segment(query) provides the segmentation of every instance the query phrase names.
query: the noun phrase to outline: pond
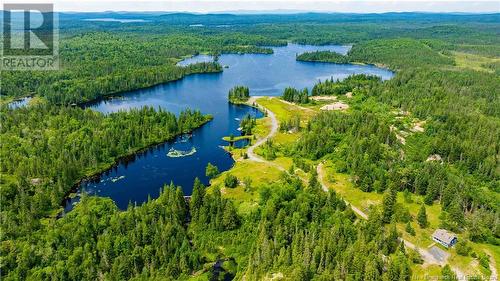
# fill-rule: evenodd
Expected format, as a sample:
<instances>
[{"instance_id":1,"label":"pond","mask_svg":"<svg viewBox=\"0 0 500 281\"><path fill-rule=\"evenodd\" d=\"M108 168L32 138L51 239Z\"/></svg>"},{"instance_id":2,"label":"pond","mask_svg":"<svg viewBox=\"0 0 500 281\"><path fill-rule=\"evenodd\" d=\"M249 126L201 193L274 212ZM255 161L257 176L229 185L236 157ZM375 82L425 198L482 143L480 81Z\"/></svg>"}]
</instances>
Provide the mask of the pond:
<instances>
[{"instance_id":1,"label":"pond","mask_svg":"<svg viewBox=\"0 0 500 281\"><path fill-rule=\"evenodd\" d=\"M8 102L8 106L12 109L15 109L20 107L27 106L32 99L32 97L24 97L13 101L9 103Z\"/></svg>"},{"instance_id":2,"label":"pond","mask_svg":"<svg viewBox=\"0 0 500 281\"><path fill-rule=\"evenodd\" d=\"M229 153L220 147L227 144L222 138L231 134L238 135L239 120L248 114L260 119L263 114L251 107L227 104L228 90L237 85L244 85L250 88L251 95L260 95L279 96L285 87L310 88L318 81L331 78L342 79L353 74L370 74L379 76L383 79L389 79L394 75L391 71L370 65L358 65L299 62L295 60L296 55L306 51L329 50L345 54L351 46L313 46L290 44L285 47L275 47L273 55L257 54L226 54L219 57L220 64L228 67L221 73L190 75L180 80L144 89L126 92L115 98L102 100L88 106L95 110L106 113L146 106L161 107L177 114L185 108L197 109L206 114L212 114L213 120L194 131L192 135L182 136L170 142L149 149L129 159L122 161L116 166L92 181L83 182L79 191L112 198L120 209L125 209L130 202L140 204L148 199L157 197L162 186L171 182L182 187L185 194L190 196L194 180L197 176L204 184L208 184L208 179L205 175L205 168L209 162L215 165L222 171L230 169L234 162ZM73 203L79 200L78 196L65 202L65 210L70 210ZM203 56L187 59L191 62L206 61L208 57Z\"/></svg>"}]
</instances>

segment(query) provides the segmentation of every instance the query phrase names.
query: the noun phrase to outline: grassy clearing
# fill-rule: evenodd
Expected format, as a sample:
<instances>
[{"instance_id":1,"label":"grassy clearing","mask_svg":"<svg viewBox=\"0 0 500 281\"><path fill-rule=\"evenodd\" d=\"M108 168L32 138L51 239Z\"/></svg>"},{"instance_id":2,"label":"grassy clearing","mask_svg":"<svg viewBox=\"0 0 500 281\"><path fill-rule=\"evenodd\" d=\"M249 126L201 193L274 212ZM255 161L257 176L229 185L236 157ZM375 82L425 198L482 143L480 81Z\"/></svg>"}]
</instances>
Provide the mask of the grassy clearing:
<instances>
[{"instance_id":1,"label":"grassy clearing","mask_svg":"<svg viewBox=\"0 0 500 281\"><path fill-rule=\"evenodd\" d=\"M279 122L287 121L294 116L300 116L301 121L301 125L305 125L305 123L313 117L317 113L313 110L305 110L306 107L299 106L292 104L284 102L278 98L274 97L267 97L263 98L258 98L257 102L274 113Z\"/></svg>"},{"instance_id":2,"label":"grassy clearing","mask_svg":"<svg viewBox=\"0 0 500 281\"><path fill-rule=\"evenodd\" d=\"M216 178L211 180L211 186L221 186L221 191L224 197L232 199L238 209L240 214L247 214L253 210L256 207L259 193L258 190L262 186L278 181L282 172L276 168L265 163L251 161L238 157L236 162L232 169L223 173ZM239 181L239 185L235 188L228 188L224 187L224 179L229 173L237 177ZM249 179L251 181L250 188L244 186L245 179Z\"/></svg>"},{"instance_id":3,"label":"grassy clearing","mask_svg":"<svg viewBox=\"0 0 500 281\"><path fill-rule=\"evenodd\" d=\"M417 265L412 268L412 272L413 276L412 275L412 280L440 280L435 277L440 277L442 268L440 266L436 265Z\"/></svg>"},{"instance_id":4,"label":"grassy clearing","mask_svg":"<svg viewBox=\"0 0 500 281\"><path fill-rule=\"evenodd\" d=\"M276 159L272 161L272 162L277 164L282 167L286 170L288 170L292 165L293 164L293 160L291 158L287 157L277 157Z\"/></svg>"},{"instance_id":5,"label":"grassy clearing","mask_svg":"<svg viewBox=\"0 0 500 281\"><path fill-rule=\"evenodd\" d=\"M466 257L462 256L459 256L454 248L449 250L452 254L448 262L462 269L466 274L471 275L477 275L490 276L491 272L489 268L485 268L480 265L477 259L470 256ZM490 261L498 270L499 266L499 262L500 247L488 244L474 243L468 243L472 247L472 251L479 255L481 253L485 253L491 256Z\"/></svg>"},{"instance_id":6,"label":"grassy clearing","mask_svg":"<svg viewBox=\"0 0 500 281\"><path fill-rule=\"evenodd\" d=\"M210 272L206 272L199 275L195 275L184 278L180 278L179 280L197 281L209 281L212 275Z\"/></svg>"},{"instance_id":7,"label":"grassy clearing","mask_svg":"<svg viewBox=\"0 0 500 281\"><path fill-rule=\"evenodd\" d=\"M275 144L282 145L293 144L300 136L300 134L298 133L294 133L278 132L272 139Z\"/></svg>"},{"instance_id":8,"label":"grassy clearing","mask_svg":"<svg viewBox=\"0 0 500 281\"><path fill-rule=\"evenodd\" d=\"M460 52L453 52L454 57L456 66L460 68L466 68L478 71L483 71L493 73L494 71L493 69L488 67L488 65L493 64L500 64L500 58L491 58L475 54Z\"/></svg>"},{"instance_id":9,"label":"grassy clearing","mask_svg":"<svg viewBox=\"0 0 500 281\"><path fill-rule=\"evenodd\" d=\"M477 247L486 251L487 254L492 256L494 260L495 261L489 261L493 263L498 271L500 268L500 246L496 246L488 244L475 244L474 247Z\"/></svg>"},{"instance_id":10,"label":"grassy clearing","mask_svg":"<svg viewBox=\"0 0 500 281\"><path fill-rule=\"evenodd\" d=\"M235 142L246 139L251 139L254 137L251 135L245 135L243 136L233 136L231 139L231 136L226 136L222 138L224 141L231 142Z\"/></svg>"},{"instance_id":11,"label":"grassy clearing","mask_svg":"<svg viewBox=\"0 0 500 281\"><path fill-rule=\"evenodd\" d=\"M403 238L409 241L422 248L426 248L434 243L431 237L433 232L438 228L440 223L439 219L439 215L441 212L441 206L436 203L430 206L426 205L426 209L427 217L429 225L425 228L422 228L417 224L416 219L419 210L423 202L423 198L420 196L412 195L411 197L413 202L405 202L405 200L402 192L399 192L397 202L408 209L411 215L414 219L411 223L417 234L414 236L409 235L405 230L405 224L402 223L397 225L399 231L403 236Z\"/></svg>"},{"instance_id":12,"label":"grassy clearing","mask_svg":"<svg viewBox=\"0 0 500 281\"><path fill-rule=\"evenodd\" d=\"M257 139L261 138L267 135L271 130L272 122L270 117L265 117L256 120L256 125L253 130L253 134L255 135Z\"/></svg>"},{"instance_id":13,"label":"grassy clearing","mask_svg":"<svg viewBox=\"0 0 500 281\"><path fill-rule=\"evenodd\" d=\"M278 98L272 97L265 97L257 99L257 102L274 113L279 123L290 120L293 116L299 116L301 121L301 127L305 127L307 123L316 113L312 108L312 107L307 110L302 106L298 106L293 104L287 103ZM275 145L288 145L294 143L300 136L300 132L281 132L279 131L272 139ZM258 153L260 149L256 149L256 153ZM259 127L259 124L256 125Z\"/></svg>"},{"instance_id":14,"label":"grassy clearing","mask_svg":"<svg viewBox=\"0 0 500 281\"><path fill-rule=\"evenodd\" d=\"M246 160L236 162L236 163L232 169L223 173L219 176L211 181L211 185L219 185L223 186L223 180L227 174L232 174L238 178L241 182L246 177L252 179L252 186L259 186L263 184L268 184L273 182L277 180L281 173L278 169L265 163L250 161Z\"/></svg>"},{"instance_id":15,"label":"grassy clearing","mask_svg":"<svg viewBox=\"0 0 500 281\"><path fill-rule=\"evenodd\" d=\"M370 193L364 192L354 187L349 175L335 172L335 168L332 164L327 162L324 166L328 187L332 189L351 204L356 207L360 208L363 212L368 213L370 206L377 205L382 202L382 194L374 193Z\"/></svg>"},{"instance_id":16,"label":"grassy clearing","mask_svg":"<svg viewBox=\"0 0 500 281\"><path fill-rule=\"evenodd\" d=\"M274 166L277 165L287 170L292 166L293 160L288 157L278 156L275 160L271 161L273 165L248 160L243 157L246 152L247 148L241 148L226 147L236 161L234 166L230 170L223 173L211 181L212 186L218 185L222 187L222 192L225 197L233 200L237 206L240 213L248 213L256 207L258 198L258 191L261 186L269 184L279 180L282 172ZM285 121L298 114L301 118L301 125L305 126L306 122L316 113L295 105L286 103L277 98L271 97L264 97L257 100L258 104L272 111L279 122ZM257 120L254 130L255 138L258 139L268 135L271 129L271 120L268 116ZM300 137L300 133L286 133L278 132L273 138L273 142L279 146L283 146L288 145L294 142ZM224 180L227 174L231 174L235 176L239 179L240 183L237 187L232 189L224 187ZM251 188L245 187L243 183L246 179L251 181ZM302 172L301 177L305 178L309 176ZM258 155L261 148L256 148L255 151ZM249 138L253 143L253 136Z\"/></svg>"}]
</instances>

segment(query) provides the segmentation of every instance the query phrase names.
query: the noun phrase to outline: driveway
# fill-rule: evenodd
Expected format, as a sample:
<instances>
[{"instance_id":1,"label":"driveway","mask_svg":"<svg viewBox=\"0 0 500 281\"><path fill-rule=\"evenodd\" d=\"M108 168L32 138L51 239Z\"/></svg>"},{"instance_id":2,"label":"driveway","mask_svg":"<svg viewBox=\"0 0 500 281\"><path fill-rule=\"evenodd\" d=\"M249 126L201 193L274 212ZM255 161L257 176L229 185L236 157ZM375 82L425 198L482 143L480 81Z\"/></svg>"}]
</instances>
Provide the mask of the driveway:
<instances>
[{"instance_id":1,"label":"driveway","mask_svg":"<svg viewBox=\"0 0 500 281\"><path fill-rule=\"evenodd\" d=\"M447 262L446 261L450 255L450 254L445 251L441 249L437 246L433 246L429 248L428 251L434 258L436 260L441 263Z\"/></svg>"}]
</instances>

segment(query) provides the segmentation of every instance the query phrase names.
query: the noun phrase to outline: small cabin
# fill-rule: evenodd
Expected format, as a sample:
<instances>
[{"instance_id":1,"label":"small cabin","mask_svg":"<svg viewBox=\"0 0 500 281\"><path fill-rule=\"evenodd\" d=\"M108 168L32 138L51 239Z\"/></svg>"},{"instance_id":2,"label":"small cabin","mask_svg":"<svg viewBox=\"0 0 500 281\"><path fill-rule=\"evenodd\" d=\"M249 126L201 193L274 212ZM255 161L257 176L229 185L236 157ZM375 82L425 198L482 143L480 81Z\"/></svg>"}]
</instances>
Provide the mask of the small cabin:
<instances>
[{"instance_id":1,"label":"small cabin","mask_svg":"<svg viewBox=\"0 0 500 281\"><path fill-rule=\"evenodd\" d=\"M455 234L443 229L438 229L432 234L432 239L436 242L442 245L447 248L451 247L457 243L457 237Z\"/></svg>"}]
</instances>

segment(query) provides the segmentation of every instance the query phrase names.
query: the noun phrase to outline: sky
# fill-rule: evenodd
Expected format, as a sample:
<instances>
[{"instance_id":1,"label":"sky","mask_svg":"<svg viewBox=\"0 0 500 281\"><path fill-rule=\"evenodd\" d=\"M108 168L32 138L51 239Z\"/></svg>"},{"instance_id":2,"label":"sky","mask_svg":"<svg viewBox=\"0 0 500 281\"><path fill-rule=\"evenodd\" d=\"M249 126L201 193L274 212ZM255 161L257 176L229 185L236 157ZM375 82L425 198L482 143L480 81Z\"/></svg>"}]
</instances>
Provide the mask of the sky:
<instances>
[{"instance_id":1,"label":"sky","mask_svg":"<svg viewBox=\"0 0 500 281\"><path fill-rule=\"evenodd\" d=\"M390 1L372 0L250 0L144 0L30 0L1 0L6 3L54 3L55 11L85 11L89 12L108 11L151 11L174 12L190 12L205 13L229 11L234 12L257 12L261 11L288 12L330 12L363 13L406 12L447 12L480 13L500 12L500 0L469 1L465 0L442 0L438 1L418 0L394 0Z\"/></svg>"}]
</instances>

